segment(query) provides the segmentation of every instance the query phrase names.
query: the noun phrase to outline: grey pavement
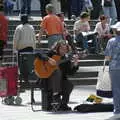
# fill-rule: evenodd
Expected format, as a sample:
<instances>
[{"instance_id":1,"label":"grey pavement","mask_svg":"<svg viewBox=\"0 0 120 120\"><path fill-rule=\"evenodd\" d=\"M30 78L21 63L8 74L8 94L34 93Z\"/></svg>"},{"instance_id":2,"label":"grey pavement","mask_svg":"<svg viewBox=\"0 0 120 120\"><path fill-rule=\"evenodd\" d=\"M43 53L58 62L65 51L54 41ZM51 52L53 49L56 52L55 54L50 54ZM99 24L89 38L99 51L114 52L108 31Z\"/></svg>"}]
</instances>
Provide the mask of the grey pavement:
<instances>
[{"instance_id":1,"label":"grey pavement","mask_svg":"<svg viewBox=\"0 0 120 120\"><path fill-rule=\"evenodd\" d=\"M36 90L35 93L35 100L37 104L33 106L35 110L39 110L40 111L33 112L31 108L30 101L30 92L31 91L27 90L25 92L20 94L20 96L22 99L22 104L20 106L14 105L8 105L2 104L2 102L0 102L0 120L104 120L110 118L112 115L113 117L113 112L108 112L90 113L81 113L73 111L74 112L50 112L42 111L41 108L41 92L40 90ZM75 87L71 95L70 100L69 106L73 107L72 108L72 110L75 106L80 104L84 102L87 97L91 94L95 94L95 86L93 85L86 85L84 86L75 86ZM103 98L103 102L112 102L112 99ZM0 100L2 101L2 99Z\"/></svg>"}]
</instances>

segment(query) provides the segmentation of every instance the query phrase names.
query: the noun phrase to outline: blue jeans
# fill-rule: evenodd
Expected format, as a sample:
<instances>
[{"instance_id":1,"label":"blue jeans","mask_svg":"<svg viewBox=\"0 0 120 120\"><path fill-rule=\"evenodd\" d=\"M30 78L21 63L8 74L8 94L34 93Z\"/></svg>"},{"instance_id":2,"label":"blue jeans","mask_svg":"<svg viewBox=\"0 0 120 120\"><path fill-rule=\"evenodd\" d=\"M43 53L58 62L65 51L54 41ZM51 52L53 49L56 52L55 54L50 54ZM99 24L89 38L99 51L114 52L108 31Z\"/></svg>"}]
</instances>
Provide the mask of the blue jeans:
<instances>
[{"instance_id":1,"label":"blue jeans","mask_svg":"<svg viewBox=\"0 0 120 120\"><path fill-rule=\"evenodd\" d=\"M21 8L20 12L21 14L25 14L30 15L31 13L31 0L21 0ZM26 12L26 10L27 10L27 11Z\"/></svg>"},{"instance_id":2,"label":"blue jeans","mask_svg":"<svg viewBox=\"0 0 120 120\"><path fill-rule=\"evenodd\" d=\"M54 44L60 40L63 40L63 36L60 34L54 34L56 35L52 35L48 36L48 48L51 48Z\"/></svg>"},{"instance_id":3,"label":"blue jeans","mask_svg":"<svg viewBox=\"0 0 120 120\"><path fill-rule=\"evenodd\" d=\"M112 83L112 88L113 96L114 110L115 115L116 114L120 114L120 70L110 70L110 75Z\"/></svg>"}]
</instances>

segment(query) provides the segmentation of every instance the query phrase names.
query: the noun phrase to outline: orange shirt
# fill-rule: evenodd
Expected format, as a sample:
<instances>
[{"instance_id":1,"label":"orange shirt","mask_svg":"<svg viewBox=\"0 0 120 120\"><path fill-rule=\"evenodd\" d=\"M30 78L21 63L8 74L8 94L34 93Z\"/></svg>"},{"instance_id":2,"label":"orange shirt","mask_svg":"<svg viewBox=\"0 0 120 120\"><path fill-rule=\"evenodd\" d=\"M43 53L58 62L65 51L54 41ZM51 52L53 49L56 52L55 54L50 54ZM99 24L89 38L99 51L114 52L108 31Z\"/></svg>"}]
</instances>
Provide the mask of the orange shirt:
<instances>
[{"instance_id":1,"label":"orange shirt","mask_svg":"<svg viewBox=\"0 0 120 120\"><path fill-rule=\"evenodd\" d=\"M44 29L47 34L48 35L61 34L63 34L64 29L63 31L64 27L58 16L52 14L48 14L50 15L45 16L42 21L40 25L40 27Z\"/></svg>"},{"instance_id":2,"label":"orange shirt","mask_svg":"<svg viewBox=\"0 0 120 120\"><path fill-rule=\"evenodd\" d=\"M2 40L6 41L8 37L8 21L5 16L0 14L0 40Z\"/></svg>"}]
</instances>

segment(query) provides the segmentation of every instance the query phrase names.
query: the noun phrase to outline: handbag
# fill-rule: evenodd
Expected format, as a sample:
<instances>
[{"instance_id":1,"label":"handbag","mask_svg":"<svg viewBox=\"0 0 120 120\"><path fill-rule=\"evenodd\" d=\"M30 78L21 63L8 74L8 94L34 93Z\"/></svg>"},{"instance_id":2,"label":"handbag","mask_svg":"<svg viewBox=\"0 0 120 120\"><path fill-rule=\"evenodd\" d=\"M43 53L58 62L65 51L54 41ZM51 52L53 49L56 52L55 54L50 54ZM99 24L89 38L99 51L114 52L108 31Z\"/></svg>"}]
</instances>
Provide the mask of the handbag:
<instances>
[{"instance_id":1,"label":"handbag","mask_svg":"<svg viewBox=\"0 0 120 120\"><path fill-rule=\"evenodd\" d=\"M104 63L102 69L101 68L98 74L98 78L96 88L96 93L97 95L102 97L111 98L112 96L112 92L111 81L109 73L109 66L105 66L106 60L104 60Z\"/></svg>"}]
</instances>

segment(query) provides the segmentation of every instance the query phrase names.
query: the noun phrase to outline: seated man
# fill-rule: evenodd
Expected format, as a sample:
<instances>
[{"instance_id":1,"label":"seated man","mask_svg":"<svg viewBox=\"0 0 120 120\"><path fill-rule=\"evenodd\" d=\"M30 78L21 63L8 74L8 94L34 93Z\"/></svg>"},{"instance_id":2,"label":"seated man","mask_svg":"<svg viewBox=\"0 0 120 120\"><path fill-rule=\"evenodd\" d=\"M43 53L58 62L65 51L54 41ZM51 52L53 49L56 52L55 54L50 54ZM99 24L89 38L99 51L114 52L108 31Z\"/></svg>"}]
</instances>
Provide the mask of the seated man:
<instances>
[{"instance_id":1,"label":"seated man","mask_svg":"<svg viewBox=\"0 0 120 120\"><path fill-rule=\"evenodd\" d=\"M73 65L72 63L68 53L70 52L70 48L68 44L63 40L60 40L53 48L53 49L49 51L47 56L44 56L38 53L34 63L35 67L35 73L36 73L38 77L43 78L43 79L46 78L48 79L48 89L51 90L52 90L52 96L51 96L53 100L51 103L59 103L60 106L59 106L58 110L63 110L63 111L67 110L71 110L71 108L67 105L69 101L70 93L71 93L73 88L73 84L67 79L67 75L72 74L78 69L78 57L72 57ZM50 72L49 76L45 71L45 70ZM43 60L43 65L41 65L40 60ZM40 72L41 68L43 71L43 73ZM38 70L37 67L39 66L40 66ZM43 76L46 75L48 76ZM49 71L53 71L51 72Z\"/></svg>"},{"instance_id":2,"label":"seated man","mask_svg":"<svg viewBox=\"0 0 120 120\"><path fill-rule=\"evenodd\" d=\"M79 46L80 47L87 50L88 48L88 46L87 41L85 37L83 37L82 32L86 32L90 31L90 26L88 20L89 22L89 17L90 17L88 13L86 12L82 12L80 16L80 19L75 22L74 24L74 28L73 28L75 36L75 39L77 43Z\"/></svg>"}]
</instances>

